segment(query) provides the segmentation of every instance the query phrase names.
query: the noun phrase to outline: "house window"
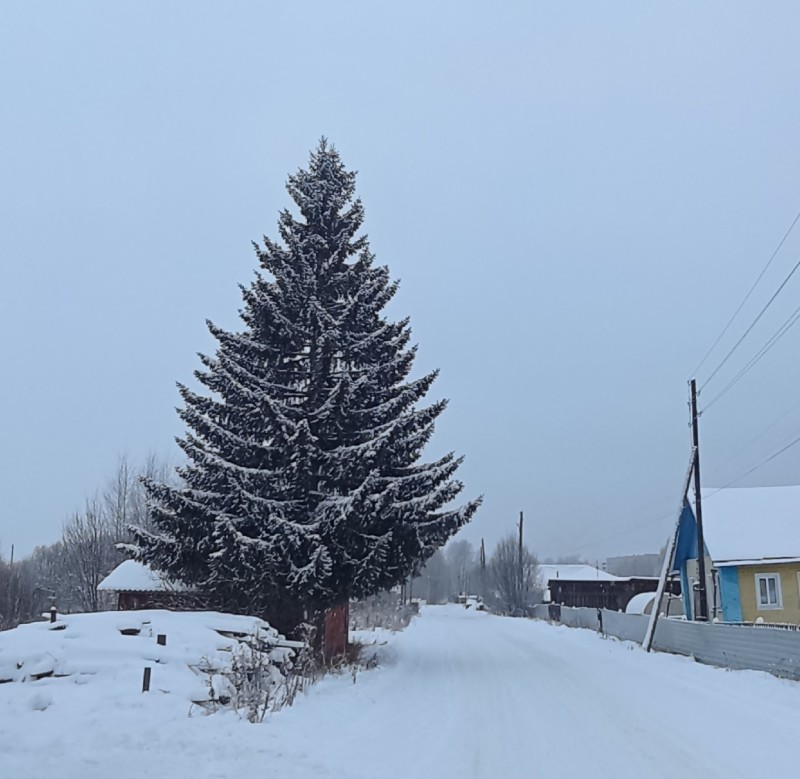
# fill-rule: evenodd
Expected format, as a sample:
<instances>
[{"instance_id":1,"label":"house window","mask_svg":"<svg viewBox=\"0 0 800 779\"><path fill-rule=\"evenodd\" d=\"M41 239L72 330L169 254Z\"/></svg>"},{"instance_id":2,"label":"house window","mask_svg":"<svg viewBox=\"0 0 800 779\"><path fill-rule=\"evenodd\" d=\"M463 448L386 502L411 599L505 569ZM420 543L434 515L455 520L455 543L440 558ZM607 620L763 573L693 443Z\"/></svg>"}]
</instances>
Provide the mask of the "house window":
<instances>
[{"instance_id":1,"label":"house window","mask_svg":"<svg viewBox=\"0 0 800 779\"><path fill-rule=\"evenodd\" d=\"M757 608L760 610L773 609L782 609L782 603L780 579L778 574L755 574Z\"/></svg>"}]
</instances>

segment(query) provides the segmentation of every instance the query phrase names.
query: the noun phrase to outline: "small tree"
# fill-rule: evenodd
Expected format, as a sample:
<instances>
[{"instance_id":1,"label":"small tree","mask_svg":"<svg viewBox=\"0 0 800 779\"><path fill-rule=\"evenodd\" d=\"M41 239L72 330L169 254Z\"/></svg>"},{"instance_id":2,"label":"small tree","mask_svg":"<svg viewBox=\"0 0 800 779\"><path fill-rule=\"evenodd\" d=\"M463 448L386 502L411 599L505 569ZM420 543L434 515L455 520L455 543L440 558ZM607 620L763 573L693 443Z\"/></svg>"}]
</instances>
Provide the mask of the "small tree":
<instances>
[{"instance_id":1,"label":"small tree","mask_svg":"<svg viewBox=\"0 0 800 779\"><path fill-rule=\"evenodd\" d=\"M119 457L115 471L107 481L102 493L102 509L111 529L115 543L131 541L131 525L147 530L152 529L147 504L147 496L143 481L154 480L166 484L174 483L170 466L151 452L137 469L132 466L126 453ZM125 558L119 556L120 561Z\"/></svg>"},{"instance_id":2,"label":"small tree","mask_svg":"<svg viewBox=\"0 0 800 779\"><path fill-rule=\"evenodd\" d=\"M533 554L524 545L520 551L518 538L513 533L498 543L491 557L487 567L492 590L492 605L501 612L515 616L523 616L528 614L532 605L541 600L541 593L537 581L537 561Z\"/></svg>"},{"instance_id":3,"label":"small tree","mask_svg":"<svg viewBox=\"0 0 800 779\"><path fill-rule=\"evenodd\" d=\"M65 523L62 535L62 545L70 583L82 611L99 611L102 604L102 595L97 589L99 584L118 562L118 554L115 548L113 528L104 512L100 500L95 498L86 502L84 513L77 512Z\"/></svg>"}]
</instances>

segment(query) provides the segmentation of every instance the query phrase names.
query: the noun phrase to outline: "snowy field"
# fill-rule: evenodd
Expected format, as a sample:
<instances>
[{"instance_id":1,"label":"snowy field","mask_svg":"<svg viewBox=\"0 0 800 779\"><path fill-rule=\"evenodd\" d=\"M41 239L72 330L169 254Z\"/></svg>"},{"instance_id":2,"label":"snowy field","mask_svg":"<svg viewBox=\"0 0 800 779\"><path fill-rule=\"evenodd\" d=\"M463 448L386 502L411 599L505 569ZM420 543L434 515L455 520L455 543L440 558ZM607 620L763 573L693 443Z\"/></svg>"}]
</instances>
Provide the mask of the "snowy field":
<instances>
[{"instance_id":1,"label":"snowy field","mask_svg":"<svg viewBox=\"0 0 800 779\"><path fill-rule=\"evenodd\" d=\"M454 607L428 607L404 632L388 637L379 669L324 679L292 707L255 726L228 714L188 716L194 681L184 670L186 659L214 650L220 635L196 624L154 669L154 693L141 695L140 650L128 649L115 669L103 652L91 658L65 646L67 630L57 652L68 654L72 676L0 684L0 777L79 779L250 777L302 778L329 777L440 779L477 777L607 777L615 779L661 777L782 777L796 774L797 713L800 709L800 685L756 672L733 672L702 666L686 658L644 653L636 646L602 638L591 632L536 622L495 617ZM0 669L14 641L19 652L20 631L0 635ZM118 614L98 617L105 620L120 619Z\"/></svg>"}]
</instances>

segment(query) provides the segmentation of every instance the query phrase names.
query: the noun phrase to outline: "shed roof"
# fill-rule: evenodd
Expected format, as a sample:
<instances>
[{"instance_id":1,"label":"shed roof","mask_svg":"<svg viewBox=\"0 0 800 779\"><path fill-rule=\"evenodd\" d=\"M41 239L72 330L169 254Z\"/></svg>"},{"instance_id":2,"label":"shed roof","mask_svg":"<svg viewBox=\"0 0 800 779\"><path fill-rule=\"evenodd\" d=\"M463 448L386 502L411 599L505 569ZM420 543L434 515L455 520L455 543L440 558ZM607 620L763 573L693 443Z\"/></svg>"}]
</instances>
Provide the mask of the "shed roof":
<instances>
[{"instance_id":1,"label":"shed roof","mask_svg":"<svg viewBox=\"0 0 800 779\"><path fill-rule=\"evenodd\" d=\"M542 564L537 567L537 574L541 583L545 584L552 580L559 579L573 581L590 581L599 580L606 581L619 580L624 577L618 577L587 564Z\"/></svg>"},{"instance_id":2,"label":"shed roof","mask_svg":"<svg viewBox=\"0 0 800 779\"><path fill-rule=\"evenodd\" d=\"M753 563L800 557L800 486L783 486L779 487L745 487L703 491L703 518L704 540L710 556L717 563Z\"/></svg>"},{"instance_id":3,"label":"shed roof","mask_svg":"<svg viewBox=\"0 0 800 779\"><path fill-rule=\"evenodd\" d=\"M190 588L180 582L168 580L145 564L132 560L126 560L112 570L106 578L96 588L101 591L130 592L187 592Z\"/></svg>"}]
</instances>

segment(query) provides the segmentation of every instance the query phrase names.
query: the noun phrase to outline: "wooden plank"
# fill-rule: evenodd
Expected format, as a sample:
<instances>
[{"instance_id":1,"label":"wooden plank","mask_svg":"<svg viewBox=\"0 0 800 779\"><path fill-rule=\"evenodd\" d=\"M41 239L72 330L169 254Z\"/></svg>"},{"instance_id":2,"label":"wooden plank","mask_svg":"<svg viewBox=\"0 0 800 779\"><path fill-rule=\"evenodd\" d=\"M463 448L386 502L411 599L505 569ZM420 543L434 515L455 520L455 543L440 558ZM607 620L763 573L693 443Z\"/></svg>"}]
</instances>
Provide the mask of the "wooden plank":
<instances>
[{"instance_id":1,"label":"wooden plank","mask_svg":"<svg viewBox=\"0 0 800 779\"><path fill-rule=\"evenodd\" d=\"M694 468L696 451L693 446L688 467L685 477L674 530L666 551L663 563L655 598L643 644L645 651L651 651L654 636L668 576L672 566L674 558L681 518L686 500Z\"/></svg>"}]
</instances>

